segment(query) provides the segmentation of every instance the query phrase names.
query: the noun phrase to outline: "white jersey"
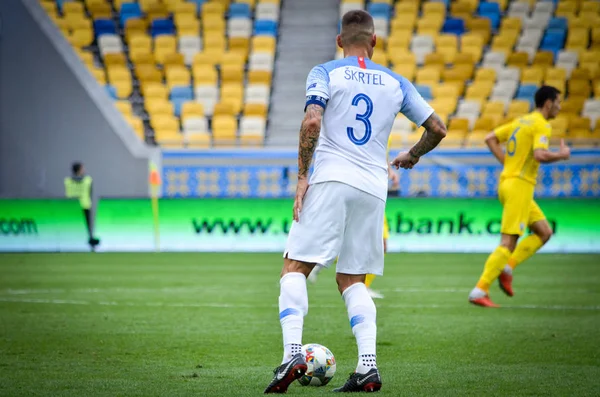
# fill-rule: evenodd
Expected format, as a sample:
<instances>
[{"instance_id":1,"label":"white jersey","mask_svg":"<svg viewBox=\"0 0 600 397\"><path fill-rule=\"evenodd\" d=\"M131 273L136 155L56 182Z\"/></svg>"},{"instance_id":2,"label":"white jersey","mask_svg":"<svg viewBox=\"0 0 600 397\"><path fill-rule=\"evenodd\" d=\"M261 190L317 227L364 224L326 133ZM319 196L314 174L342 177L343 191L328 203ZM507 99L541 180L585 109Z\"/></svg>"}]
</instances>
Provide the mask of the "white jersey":
<instances>
[{"instance_id":1,"label":"white jersey","mask_svg":"<svg viewBox=\"0 0 600 397\"><path fill-rule=\"evenodd\" d=\"M344 183L377 197L385 201L387 196L387 144L396 115L401 112L410 120L420 126L434 111L408 80L386 68L377 64L366 58L352 56L319 65L313 68L309 74L306 85L307 104L317 104L325 107L319 141L315 153L314 171L310 179L310 184L331 181Z\"/></svg>"}]
</instances>

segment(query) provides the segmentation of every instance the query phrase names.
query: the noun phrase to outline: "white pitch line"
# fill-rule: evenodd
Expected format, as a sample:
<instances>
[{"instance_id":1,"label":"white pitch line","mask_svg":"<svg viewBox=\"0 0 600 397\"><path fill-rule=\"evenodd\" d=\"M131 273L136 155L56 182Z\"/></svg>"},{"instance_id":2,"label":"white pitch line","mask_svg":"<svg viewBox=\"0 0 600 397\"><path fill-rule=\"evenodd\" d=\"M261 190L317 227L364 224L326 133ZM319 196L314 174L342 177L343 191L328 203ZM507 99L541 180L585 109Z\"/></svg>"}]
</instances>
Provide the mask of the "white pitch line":
<instances>
[{"instance_id":1,"label":"white pitch line","mask_svg":"<svg viewBox=\"0 0 600 397\"><path fill-rule=\"evenodd\" d=\"M89 305L112 306L147 307L166 307L199 308L199 307L210 308L278 308L277 304L269 305L259 305L220 303L172 303L150 302L141 303L105 301L95 302L79 300L43 299L0 298L0 302L15 303L63 304L70 305ZM503 308L514 309L546 310L569 311L600 311L600 306L573 306L551 305L507 305ZM380 304L379 307L384 308L433 309L446 309L459 307L455 305L425 304ZM341 307L341 305L311 305L312 308L334 308Z\"/></svg>"}]
</instances>

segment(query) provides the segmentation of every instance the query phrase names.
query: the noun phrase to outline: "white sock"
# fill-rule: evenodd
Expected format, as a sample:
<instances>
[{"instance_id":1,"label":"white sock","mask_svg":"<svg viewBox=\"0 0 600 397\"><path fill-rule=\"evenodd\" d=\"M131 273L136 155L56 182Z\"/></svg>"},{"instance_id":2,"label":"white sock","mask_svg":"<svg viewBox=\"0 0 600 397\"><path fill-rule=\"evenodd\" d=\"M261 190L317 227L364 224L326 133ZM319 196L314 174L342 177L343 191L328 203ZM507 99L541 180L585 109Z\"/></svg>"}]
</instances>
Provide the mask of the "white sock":
<instances>
[{"instance_id":1,"label":"white sock","mask_svg":"<svg viewBox=\"0 0 600 397\"><path fill-rule=\"evenodd\" d=\"M503 272L507 274L512 275L512 268L507 264L506 264L503 270Z\"/></svg>"},{"instance_id":2,"label":"white sock","mask_svg":"<svg viewBox=\"0 0 600 397\"><path fill-rule=\"evenodd\" d=\"M476 287L470 292L469 297L471 299L476 299L484 297L487 295L486 292L481 289L477 287Z\"/></svg>"},{"instance_id":3,"label":"white sock","mask_svg":"<svg viewBox=\"0 0 600 397\"><path fill-rule=\"evenodd\" d=\"M376 319L376 307L364 283L356 283L346 289L342 295L346 305L351 326L357 342L358 350L358 364L355 372L363 374L376 367L376 336L377 332Z\"/></svg>"},{"instance_id":4,"label":"white sock","mask_svg":"<svg viewBox=\"0 0 600 397\"><path fill-rule=\"evenodd\" d=\"M290 361L293 356L301 352L302 343L303 317L308 313L308 298L306 284L306 277L301 273L295 272L293 273L288 273L281 278L280 283L279 310L279 315L283 336L284 351L282 363Z\"/></svg>"}]
</instances>

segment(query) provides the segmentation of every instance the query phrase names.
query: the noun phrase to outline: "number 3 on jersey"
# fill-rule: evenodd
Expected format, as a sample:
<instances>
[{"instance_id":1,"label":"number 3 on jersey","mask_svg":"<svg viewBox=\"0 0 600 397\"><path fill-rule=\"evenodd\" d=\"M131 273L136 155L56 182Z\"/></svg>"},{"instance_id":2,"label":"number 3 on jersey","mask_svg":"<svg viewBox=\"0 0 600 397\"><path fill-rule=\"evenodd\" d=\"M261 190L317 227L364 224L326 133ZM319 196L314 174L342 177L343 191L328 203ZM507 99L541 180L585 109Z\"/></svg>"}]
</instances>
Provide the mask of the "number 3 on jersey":
<instances>
[{"instance_id":1,"label":"number 3 on jersey","mask_svg":"<svg viewBox=\"0 0 600 397\"><path fill-rule=\"evenodd\" d=\"M516 148L517 144L516 135L520 128L521 127L517 127L513 132L507 142L507 154L510 156L514 155Z\"/></svg>"},{"instance_id":2,"label":"number 3 on jersey","mask_svg":"<svg viewBox=\"0 0 600 397\"><path fill-rule=\"evenodd\" d=\"M354 144L359 145L363 145L368 142L372 134L372 126L369 118L372 114L373 110L373 102L366 94L360 93L355 96L352 100L352 106L358 106L359 102L364 101L366 104L366 108L365 113L356 115L356 120L361 121L365 126L365 132L362 138L357 138L352 127L347 127L347 134L349 138Z\"/></svg>"}]
</instances>

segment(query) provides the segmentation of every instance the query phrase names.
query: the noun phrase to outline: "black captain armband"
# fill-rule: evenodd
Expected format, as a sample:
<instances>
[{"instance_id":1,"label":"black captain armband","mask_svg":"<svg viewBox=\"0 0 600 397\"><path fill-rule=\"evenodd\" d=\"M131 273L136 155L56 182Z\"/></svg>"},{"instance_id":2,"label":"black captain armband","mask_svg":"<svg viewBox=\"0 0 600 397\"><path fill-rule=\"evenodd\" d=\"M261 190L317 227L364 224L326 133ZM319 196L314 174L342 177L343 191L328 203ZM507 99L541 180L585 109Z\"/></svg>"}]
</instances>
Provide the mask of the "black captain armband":
<instances>
[{"instance_id":1,"label":"black captain armband","mask_svg":"<svg viewBox=\"0 0 600 397\"><path fill-rule=\"evenodd\" d=\"M307 106L311 104L316 104L321 106L324 108L326 107L328 99L325 98L320 96L314 95L309 95L311 96L307 96L304 111L306 111Z\"/></svg>"}]
</instances>

